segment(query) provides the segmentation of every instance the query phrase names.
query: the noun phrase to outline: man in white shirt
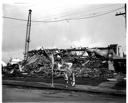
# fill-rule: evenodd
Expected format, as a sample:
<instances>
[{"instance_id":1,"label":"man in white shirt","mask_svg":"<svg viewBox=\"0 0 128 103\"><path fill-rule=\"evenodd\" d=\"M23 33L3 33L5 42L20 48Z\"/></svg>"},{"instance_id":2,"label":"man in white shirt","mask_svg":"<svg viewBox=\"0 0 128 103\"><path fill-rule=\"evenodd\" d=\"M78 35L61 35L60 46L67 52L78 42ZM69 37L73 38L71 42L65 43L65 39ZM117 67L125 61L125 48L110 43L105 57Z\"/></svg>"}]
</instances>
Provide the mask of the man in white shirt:
<instances>
[{"instance_id":1,"label":"man in white shirt","mask_svg":"<svg viewBox=\"0 0 128 103\"><path fill-rule=\"evenodd\" d=\"M61 57L59 56L57 56L58 60L57 69L62 72L63 72L65 81L66 81L66 86L67 88L69 84L69 80L71 82L71 86L75 86L75 75L73 71L72 66L73 64L71 62L67 62L63 61Z\"/></svg>"}]
</instances>

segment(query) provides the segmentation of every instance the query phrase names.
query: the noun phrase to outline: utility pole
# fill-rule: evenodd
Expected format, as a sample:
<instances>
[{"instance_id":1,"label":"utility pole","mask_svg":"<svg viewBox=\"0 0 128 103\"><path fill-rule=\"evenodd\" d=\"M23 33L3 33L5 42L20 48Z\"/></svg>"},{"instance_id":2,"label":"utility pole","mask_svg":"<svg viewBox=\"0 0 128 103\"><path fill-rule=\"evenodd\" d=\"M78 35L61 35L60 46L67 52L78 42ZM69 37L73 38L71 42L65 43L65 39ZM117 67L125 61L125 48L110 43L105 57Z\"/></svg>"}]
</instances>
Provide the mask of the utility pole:
<instances>
[{"instance_id":1,"label":"utility pole","mask_svg":"<svg viewBox=\"0 0 128 103\"><path fill-rule=\"evenodd\" d=\"M25 47L24 60L26 61L28 58L29 45L30 41L30 36L31 22L31 14L32 10L30 9L29 11L27 25L26 34Z\"/></svg>"},{"instance_id":2,"label":"utility pole","mask_svg":"<svg viewBox=\"0 0 128 103\"><path fill-rule=\"evenodd\" d=\"M126 2L124 8L125 8L125 12L121 13L123 12L117 13L114 15L117 16L123 15L125 18L125 31L127 27L127 13L126 9L127 11Z\"/></svg>"}]
</instances>

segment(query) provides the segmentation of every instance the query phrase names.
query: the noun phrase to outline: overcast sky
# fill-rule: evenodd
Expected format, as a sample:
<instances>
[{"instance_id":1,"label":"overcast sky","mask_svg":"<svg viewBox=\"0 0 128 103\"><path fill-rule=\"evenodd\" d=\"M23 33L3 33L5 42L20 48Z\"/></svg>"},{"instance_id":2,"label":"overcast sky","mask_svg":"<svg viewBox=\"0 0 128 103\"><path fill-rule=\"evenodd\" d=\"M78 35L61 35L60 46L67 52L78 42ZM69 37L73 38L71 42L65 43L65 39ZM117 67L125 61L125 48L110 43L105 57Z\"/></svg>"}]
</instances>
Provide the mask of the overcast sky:
<instances>
[{"instance_id":1,"label":"overcast sky","mask_svg":"<svg viewBox=\"0 0 128 103\"><path fill-rule=\"evenodd\" d=\"M97 16L92 18L87 18L79 20L66 20L59 22L32 22L31 30L31 35L30 50L35 49L42 46L45 48L52 48L56 47L60 48L79 47L79 46L84 47L106 47L110 44L118 44L122 46L124 51L126 51L126 43L125 24L125 20L123 16L115 16L116 12L124 12L124 8L101 16ZM16 18L19 19L23 19L27 20L28 12L29 9L32 9L32 21L34 20L41 21L51 21L63 19L67 19L89 17L99 14L103 14L109 11L124 7L124 4L88 4L79 2L73 3L75 2L64 2L64 0L60 1L62 2L54 2L50 3L46 2L38 2L34 3L26 2L4 3L3 6L3 16ZM7 61L9 57L11 57L23 59L23 54L25 46L25 39L27 22L25 21L21 21L4 18L3 19L3 23L2 52L2 56L4 61Z\"/></svg>"}]
</instances>

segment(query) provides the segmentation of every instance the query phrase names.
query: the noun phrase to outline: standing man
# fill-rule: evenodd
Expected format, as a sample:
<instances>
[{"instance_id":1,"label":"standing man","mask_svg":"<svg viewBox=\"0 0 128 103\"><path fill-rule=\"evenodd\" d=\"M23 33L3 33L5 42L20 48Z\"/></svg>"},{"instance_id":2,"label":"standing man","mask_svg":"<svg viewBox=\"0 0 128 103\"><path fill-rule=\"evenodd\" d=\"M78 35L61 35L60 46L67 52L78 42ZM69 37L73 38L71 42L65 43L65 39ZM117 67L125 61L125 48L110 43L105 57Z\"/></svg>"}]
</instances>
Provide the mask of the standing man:
<instances>
[{"instance_id":1,"label":"standing man","mask_svg":"<svg viewBox=\"0 0 128 103\"><path fill-rule=\"evenodd\" d=\"M66 81L66 87L68 87L70 81L71 86L73 86L74 88L75 84L75 75L73 71L72 66L73 64L71 62L67 62L63 61L61 57L58 55L57 56L58 62L57 69L62 72L63 72L65 81Z\"/></svg>"}]
</instances>

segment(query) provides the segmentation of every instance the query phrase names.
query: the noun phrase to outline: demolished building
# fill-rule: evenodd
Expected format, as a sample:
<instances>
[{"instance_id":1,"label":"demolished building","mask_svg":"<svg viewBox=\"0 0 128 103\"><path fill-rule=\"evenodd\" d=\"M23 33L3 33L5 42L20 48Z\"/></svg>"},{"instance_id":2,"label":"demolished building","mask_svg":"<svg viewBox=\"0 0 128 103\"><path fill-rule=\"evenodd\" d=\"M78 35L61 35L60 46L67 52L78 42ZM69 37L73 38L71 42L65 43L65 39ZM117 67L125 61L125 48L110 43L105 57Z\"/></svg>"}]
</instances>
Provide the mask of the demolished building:
<instances>
[{"instance_id":1,"label":"demolished building","mask_svg":"<svg viewBox=\"0 0 128 103\"><path fill-rule=\"evenodd\" d=\"M113 77L114 70L109 70L108 66L109 54L112 54L113 60L115 64L113 65L116 67L116 71L120 72L119 71L122 69L117 69L120 64L120 68L124 67L123 68L124 74L126 70L126 59L122 58L120 60L118 54L117 56L117 51L115 51L116 45L111 45L105 48L87 48L87 47L76 49L78 48L66 49L46 49L32 50L28 52L28 57L27 61L23 61L19 63L22 65L22 70L16 72L23 73L27 73L28 75L47 76L51 76L51 63L50 54L53 54L55 62L57 62L57 55L60 55L64 61L71 62L73 63L73 67L75 74L76 77L88 77L93 78L97 77L108 78ZM56 70L56 65L54 65L54 77L62 76L61 75L61 73L57 71ZM17 66L11 66L13 67L12 69L17 68ZM16 71L18 69L14 70ZM118 61L117 59L118 57ZM121 62L122 60L122 64ZM19 64L18 65L19 67Z\"/></svg>"}]
</instances>

